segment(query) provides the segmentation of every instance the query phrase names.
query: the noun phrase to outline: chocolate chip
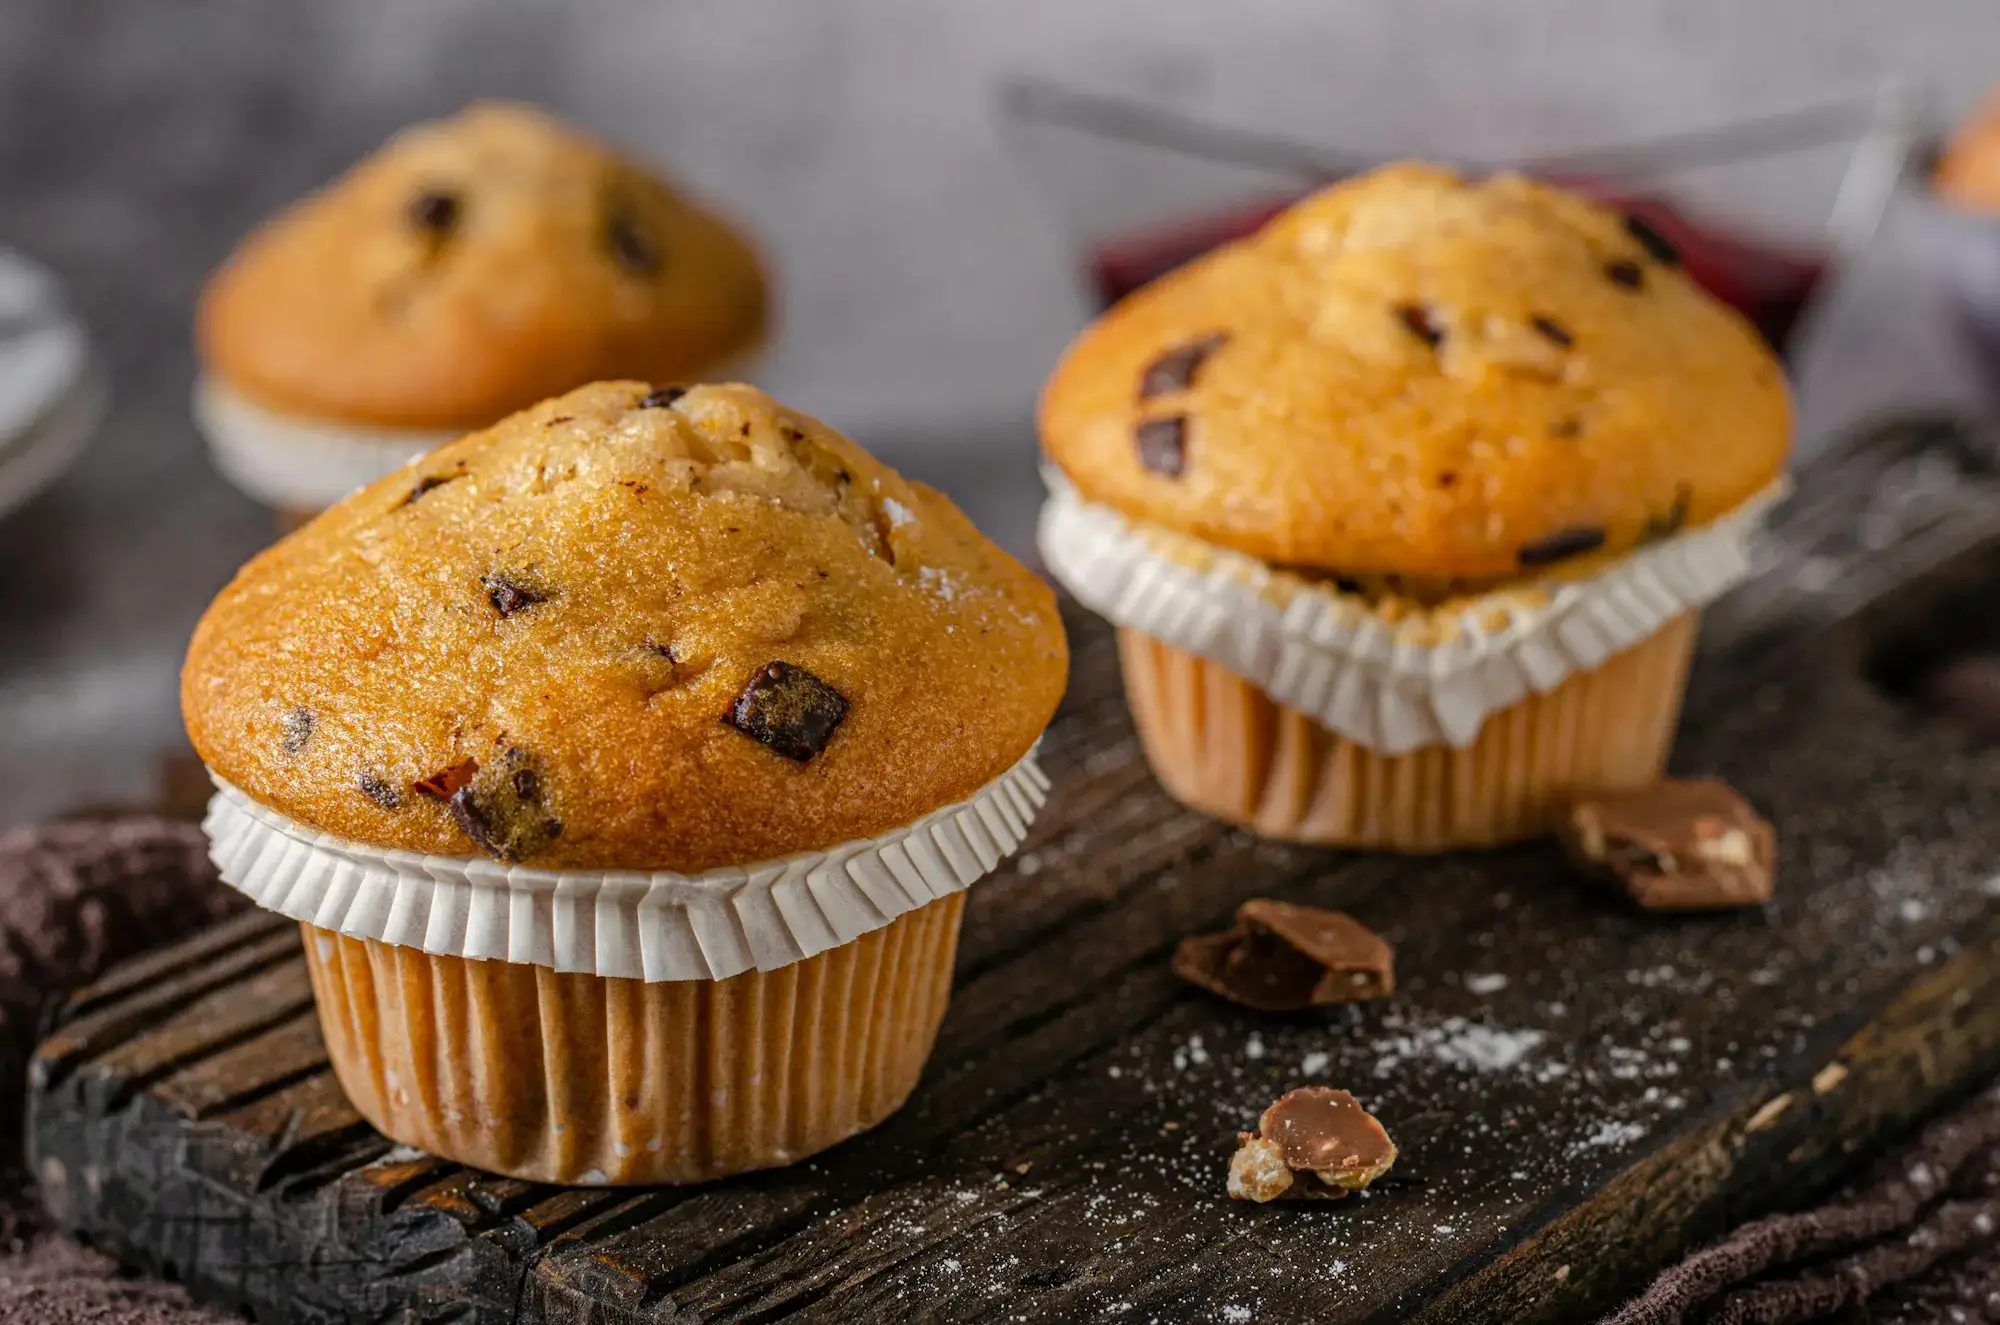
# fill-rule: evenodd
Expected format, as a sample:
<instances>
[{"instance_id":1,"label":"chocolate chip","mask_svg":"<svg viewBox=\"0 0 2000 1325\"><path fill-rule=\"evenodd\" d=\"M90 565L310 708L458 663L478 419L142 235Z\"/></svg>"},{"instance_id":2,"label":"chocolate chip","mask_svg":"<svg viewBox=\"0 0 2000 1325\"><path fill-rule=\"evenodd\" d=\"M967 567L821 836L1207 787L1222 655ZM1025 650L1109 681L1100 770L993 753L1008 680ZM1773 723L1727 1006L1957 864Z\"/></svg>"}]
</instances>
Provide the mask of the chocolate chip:
<instances>
[{"instance_id":1,"label":"chocolate chip","mask_svg":"<svg viewBox=\"0 0 2000 1325\"><path fill-rule=\"evenodd\" d=\"M503 619L549 600L554 595L524 576L508 572L495 571L483 576L481 582L486 591L489 602Z\"/></svg>"},{"instance_id":2,"label":"chocolate chip","mask_svg":"<svg viewBox=\"0 0 2000 1325\"><path fill-rule=\"evenodd\" d=\"M1142 371L1137 398L1142 400L1187 389L1192 385L1196 374L1206 359L1228 340L1227 332L1213 332L1162 353L1152 360Z\"/></svg>"},{"instance_id":3,"label":"chocolate chip","mask_svg":"<svg viewBox=\"0 0 2000 1325\"><path fill-rule=\"evenodd\" d=\"M1617 259L1605 264L1604 271L1607 278L1620 287L1636 291L1642 289L1644 282L1644 274L1642 269L1636 262L1626 259Z\"/></svg>"},{"instance_id":4,"label":"chocolate chip","mask_svg":"<svg viewBox=\"0 0 2000 1325\"><path fill-rule=\"evenodd\" d=\"M1393 991L1393 952L1383 940L1344 913L1265 899L1252 899L1239 907L1234 929L1181 941L1173 958L1174 973L1230 1001L1261 1011L1288 1011L1386 996Z\"/></svg>"},{"instance_id":5,"label":"chocolate chip","mask_svg":"<svg viewBox=\"0 0 2000 1325\"><path fill-rule=\"evenodd\" d=\"M1643 247L1651 257L1662 265L1670 267L1680 265L1681 258L1677 248L1662 234L1649 223L1639 216L1628 214L1624 218L1624 226L1628 234Z\"/></svg>"},{"instance_id":6,"label":"chocolate chip","mask_svg":"<svg viewBox=\"0 0 2000 1325\"><path fill-rule=\"evenodd\" d=\"M454 193L427 189L410 200L408 215L413 225L440 237L455 228L460 216L460 200Z\"/></svg>"},{"instance_id":7,"label":"chocolate chip","mask_svg":"<svg viewBox=\"0 0 2000 1325\"><path fill-rule=\"evenodd\" d=\"M811 759L827 745L849 710L848 702L839 692L805 668L783 661L772 661L757 671L733 704L724 721L781 756L802 763Z\"/></svg>"},{"instance_id":8,"label":"chocolate chip","mask_svg":"<svg viewBox=\"0 0 2000 1325\"><path fill-rule=\"evenodd\" d=\"M1574 342L1572 334L1560 323L1544 315L1536 315L1531 319L1531 324L1535 330L1558 347L1566 349L1572 347Z\"/></svg>"},{"instance_id":9,"label":"chocolate chip","mask_svg":"<svg viewBox=\"0 0 2000 1325\"><path fill-rule=\"evenodd\" d=\"M531 755L517 747L506 750L495 764L480 770L450 797L452 819L481 851L508 863L533 857L561 834L563 824L549 813L543 802L543 788Z\"/></svg>"},{"instance_id":10,"label":"chocolate chip","mask_svg":"<svg viewBox=\"0 0 2000 1325\"><path fill-rule=\"evenodd\" d=\"M639 400L639 407L647 409L669 407L688 393L688 388L677 386L655 387Z\"/></svg>"},{"instance_id":11,"label":"chocolate chip","mask_svg":"<svg viewBox=\"0 0 2000 1325\"><path fill-rule=\"evenodd\" d=\"M1396 313L1405 328L1428 346L1434 349L1441 345L1444 339L1444 331L1434 320L1431 311L1422 305L1406 304L1397 307Z\"/></svg>"},{"instance_id":12,"label":"chocolate chip","mask_svg":"<svg viewBox=\"0 0 2000 1325\"><path fill-rule=\"evenodd\" d=\"M1575 863L1590 874L1610 880L1644 909L1666 911L1711 910L1759 905L1772 897L1776 839L1772 826L1726 784L1710 779L1664 780L1641 790L1580 800L1570 808L1560 826L1560 837Z\"/></svg>"},{"instance_id":13,"label":"chocolate chip","mask_svg":"<svg viewBox=\"0 0 2000 1325\"><path fill-rule=\"evenodd\" d=\"M407 506L419 500L430 492L463 476L462 472L445 475L426 475L419 478L405 498L402 505Z\"/></svg>"},{"instance_id":14,"label":"chocolate chip","mask_svg":"<svg viewBox=\"0 0 2000 1325\"><path fill-rule=\"evenodd\" d=\"M396 809L402 804L401 797L397 790L378 774L365 769L357 776L356 785L359 791L370 800L384 809Z\"/></svg>"},{"instance_id":15,"label":"chocolate chip","mask_svg":"<svg viewBox=\"0 0 2000 1325\"><path fill-rule=\"evenodd\" d=\"M1575 416L1567 416L1551 423L1549 427L1549 435L1564 439L1570 439L1581 435L1583 428L1582 420Z\"/></svg>"},{"instance_id":16,"label":"chocolate chip","mask_svg":"<svg viewBox=\"0 0 2000 1325\"><path fill-rule=\"evenodd\" d=\"M656 242L641 228L636 218L625 212L616 212L607 220L605 234L608 250L618 264L634 274L651 275L658 271L663 260Z\"/></svg>"},{"instance_id":17,"label":"chocolate chip","mask_svg":"<svg viewBox=\"0 0 2000 1325\"><path fill-rule=\"evenodd\" d=\"M298 755L304 750L314 734L316 726L316 716L311 710L304 707L295 707L287 712L281 720L281 748L286 755Z\"/></svg>"},{"instance_id":18,"label":"chocolate chip","mask_svg":"<svg viewBox=\"0 0 2000 1325\"><path fill-rule=\"evenodd\" d=\"M1393 1166L1399 1152L1381 1124L1347 1091L1309 1085L1287 1092L1261 1114L1257 1133L1239 1133L1239 1149L1231 1161L1228 1190L1231 1197L1261 1202L1277 1199L1337 1199L1365 1187Z\"/></svg>"},{"instance_id":19,"label":"chocolate chip","mask_svg":"<svg viewBox=\"0 0 2000 1325\"><path fill-rule=\"evenodd\" d=\"M476 760L464 759L424 778L413 784L413 790L435 800L447 801L459 790L467 784L478 771L479 766Z\"/></svg>"},{"instance_id":20,"label":"chocolate chip","mask_svg":"<svg viewBox=\"0 0 2000 1325\"><path fill-rule=\"evenodd\" d=\"M1166 476L1178 478L1184 473L1186 464L1186 418L1176 415L1140 421L1134 433L1139 460L1144 468Z\"/></svg>"},{"instance_id":21,"label":"chocolate chip","mask_svg":"<svg viewBox=\"0 0 2000 1325\"><path fill-rule=\"evenodd\" d=\"M1606 532L1602 527L1579 525L1561 530L1543 539L1519 548L1518 561L1522 567L1532 567L1550 564L1597 549L1606 541Z\"/></svg>"},{"instance_id":22,"label":"chocolate chip","mask_svg":"<svg viewBox=\"0 0 2000 1325\"><path fill-rule=\"evenodd\" d=\"M1691 490L1688 484L1681 484L1676 487L1675 499L1668 511L1662 516L1648 516L1641 531L1640 543L1649 543L1669 537L1676 533L1684 526L1691 501Z\"/></svg>"}]
</instances>

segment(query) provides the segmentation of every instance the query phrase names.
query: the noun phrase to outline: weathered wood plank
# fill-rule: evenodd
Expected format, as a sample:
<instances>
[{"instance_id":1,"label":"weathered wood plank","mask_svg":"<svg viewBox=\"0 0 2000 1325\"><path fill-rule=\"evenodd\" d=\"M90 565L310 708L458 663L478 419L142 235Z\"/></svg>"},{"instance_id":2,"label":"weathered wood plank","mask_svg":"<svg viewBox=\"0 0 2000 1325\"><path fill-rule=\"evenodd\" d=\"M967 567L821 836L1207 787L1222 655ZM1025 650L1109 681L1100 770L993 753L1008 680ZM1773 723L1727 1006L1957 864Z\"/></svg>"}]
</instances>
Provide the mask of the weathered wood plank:
<instances>
[{"instance_id":1,"label":"weathered wood plank","mask_svg":"<svg viewBox=\"0 0 2000 1325\"><path fill-rule=\"evenodd\" d=\"M899 1319L1212 1319L1231 1305L1262 1319L1482 1321L1571 1319L1605 1305L1687 1244L1750 1212L1804 1198L1889 1134L2000 1063L2000 754L1917 717L1863 679L1901 666L1883 646L2000 578L2000 494L1973 452L1954 458L1955 487L1908 437L1833 458L1784 525L1767 579L1707 629L1677 763L1728 777L1774 818L1783 842L1778 900L1757 914L1672 919L1644 916L1577 880L1547 846L1415 861L1267 844L1179 808L1152 784L1123 711L1108 631L1077 619L1073 692L1044 748L1058 794L1020 858L971 894L955 999L920 1091L887 1126L802 1165L682 1192L567 1191L486 1176L394 1150L353 1115L317 1057L293 939L250 927L84 994L42 1053L31 1130L51 1208L139 1265L175 1268L207 1296L297 1318L597 1322ZM1351 909L1398 946L1399 995L1384 1004L1260 1018L1178 984L1165 961L1180 936L1219 924L1251 894ZM1370 1196L1333 1207L1246 1208L1222 1197L1231 1138L1281 1089L1315 1079L1353 1087L1386 1119L1404 1158Z\"/></svg>"}]
</instances>

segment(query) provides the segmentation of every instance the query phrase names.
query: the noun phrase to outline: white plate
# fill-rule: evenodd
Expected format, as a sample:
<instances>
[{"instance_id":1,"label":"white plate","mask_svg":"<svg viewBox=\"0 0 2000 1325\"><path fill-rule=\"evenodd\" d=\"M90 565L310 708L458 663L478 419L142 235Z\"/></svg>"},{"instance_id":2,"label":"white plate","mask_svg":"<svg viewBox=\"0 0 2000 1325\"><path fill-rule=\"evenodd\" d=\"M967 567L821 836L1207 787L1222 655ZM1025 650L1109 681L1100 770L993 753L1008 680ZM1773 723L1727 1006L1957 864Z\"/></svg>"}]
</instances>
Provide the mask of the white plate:
<instances>
[{"instance_id":1,"label":"white plate","mask_svg":"<svg viewBox=\"0 0 2000 1325\"><path fill-rule=\"evenodd\" d=\"M0 517L52 482L74 460L102 417L107 396L101 374L94 367L87 333L66 306L57 281L45 269L16 253L0 249Z\"/></svg>"}]
</instances>

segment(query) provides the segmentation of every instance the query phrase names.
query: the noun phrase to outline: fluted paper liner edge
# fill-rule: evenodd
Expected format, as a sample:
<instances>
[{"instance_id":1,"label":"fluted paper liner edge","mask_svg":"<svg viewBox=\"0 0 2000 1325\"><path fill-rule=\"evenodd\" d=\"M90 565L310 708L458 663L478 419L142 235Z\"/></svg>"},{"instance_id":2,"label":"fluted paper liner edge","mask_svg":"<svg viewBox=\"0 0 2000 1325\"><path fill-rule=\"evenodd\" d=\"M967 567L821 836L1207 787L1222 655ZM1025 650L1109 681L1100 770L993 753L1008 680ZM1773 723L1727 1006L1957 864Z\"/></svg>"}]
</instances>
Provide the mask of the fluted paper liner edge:
<instances>
[{"instance_id":1,"label":"fluted paper liner edge","mask_svg":"<svg viewBox=\"0 0 2000 1325\"><path fill-rule=\"evenodd\" d=\"M418 429L319 419L275 411L252 402L212 374L202 374L194 385L191 411L219 472L240 490L259 501L282 510L314 514L442 446L479 428ZM761 356L754 348L711 369L703 380L724 381L748 377Z\"/></svg>"},{"instance_id":2,"label":"fluted paper liner edge","mask_svg":"<svg viewBox=\"0 0 2000 1325\"><path fill-rule=\"evenodd\" d=\"M1227 667L1273 697L1359 745L1392 756L1435 745L1468 747L1489 717L1592 669L1724 593L1750 573L1749 543L1765 511L1786 495L1789 484L1782 478L1721 518L1630 553L1587 580L1545 582L1539 603L1504 589L1457 610L1441 642L1420 642L1336 592L1301 583L1282 596L1272 591L1274 572L1256 558L1210 546L1206 569L1165 555L1139 525L1110 507L1087 501L1053 471L1036 538L1050 573L1088 607L1121 627L1137 630Z\"/></svg>"},{"instance_id":3,"label":"fluted paper liner edge","mask_svg":"<svg viewBox=\"0 0 2000 1325\"><path fill-rule=\"evenodd\" d=\"M217 468L235 486L258 501L283 509L317 512L462 435L462 430L418 430L316 420L274 412L252 403L214 377L198 378L193 394L193 414Z\"/></svg>"},{"instance_id":4,"label":"fluted paper liner edge","mask_svg":"<svg viewBox=\"0 0 2000 1325\"><path fill-rule=\"evenodd\" d=\"M204 823L220 878L261 906L327 931L445 956L532 964L556 970L647 981L722 980L749 970L772 971L852 941L923 905L971 886L1018 848L1048 795L1049 785L1032 749L1010 769L967 799L882 836L765 862L689 875L670 872L539 870L483 859L375 848L327 834L280 815L219 778Z\"/></svg>"}]
</instances>

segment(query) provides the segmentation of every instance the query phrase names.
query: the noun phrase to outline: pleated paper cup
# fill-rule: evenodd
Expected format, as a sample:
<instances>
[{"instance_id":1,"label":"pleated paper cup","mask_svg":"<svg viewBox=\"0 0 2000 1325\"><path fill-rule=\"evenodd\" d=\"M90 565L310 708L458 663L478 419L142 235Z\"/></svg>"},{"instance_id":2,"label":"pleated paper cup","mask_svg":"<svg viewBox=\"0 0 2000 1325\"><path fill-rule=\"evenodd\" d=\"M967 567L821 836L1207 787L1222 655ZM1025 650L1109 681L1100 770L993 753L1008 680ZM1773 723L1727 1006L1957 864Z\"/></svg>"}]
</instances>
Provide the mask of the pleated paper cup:
<instances>
[{"instance_id":1,"label":"pleated paper cup","mask_svg":"<svg viewBox=\"0 0 2000 1325\"><path fill-rule=\"evenodd\" d=\"M195 384L191 409L198 429L207 441L213 464L234 487L274 510L281 533L292 531L349 495L473 429L416 429L317 419L275 411L252 401L216 377L204 374ZM713 367L703 376L706 381L748 380L762 359L762 346L756 346Z\"/></svg>"},{"instance_id":2,"label":"pleated paper cup","mask_svg":"<svg viewBox=\"0 0 2000 1325\"><path fill-rule=\"evenodd\" d=\"M323 421L278 413L252 402L216 378L204 376L196 382L193 404L195 422L208 444L213 464L233 486L277 512L280 529L288 532L348 495L460 436L460 431L405 429Z\"/></svg>"},{"instance_id":3,"label":"pleated paper cup","mask_svg":"<svg viewBox=\"0 0 2000 1325\"><path fill-rule=\"evenodd\" d=\"M1697 626L1691 612L1594 671L1575 674L1549 692L1531 697L1491 717L1468 746L1432 745L1396 755L1382 755L1285 705L1223 666L1134 630L1119 631L1121 662L1134 721L1153 769L1167 790L1184 804L1279 839L1416 852L1501 844L1550 832L1567 804L1581 793L1644 787L1659 778L1672 744Z\"/></svg>"},{"instance_id":4,"label":"pleated paper cup","mask_svg":"<svg viewBox=\"0 0 2000 1325\"><path fill-rule=\"evenodd\" d=\"M851 942L773 971L749 971L724 980L645 981L566 973L535 965L443 957L304 925L307 957L331 1065L357 1111L387 1137L474 1167L531 1180L588 1185L682 1184L791 1163L872 1127L901 1107L919 1079L948 1000L964 895L952 893Z\"/></svg>"},{"instance_id":5,"label":"pleated paper cup","mask_svg":"<svg viewBox=\"0 0 2000 1325\"><path fill-rule=\"evenodd\" d=\"M1305 842L1423 852L1499 844L1546 834L1566 803L1584 794L1642 786L1660 777L1671 749L1701 608L1748 574L1748 544L1764 511L1784 494L1781 482L1718 521L1645 546L1580 580L1517 583L1439 608L1391 615L1366 599L1277 571L1249 557L1138 523L1082 497L1055 475L1037 540L1052 573L1084 603L1119 626L1121 662L1133 717L1154 772L1171 795L1191 806L1274 837Z\"/></svg>"},{"instance_id":6,"label":"pleated paper cup","mask_svg":"<svg viewBox=\"0 0 2000 1325\"><path fill-rule=\"evenodd\" d=\"M330 1063L356 1110L388 1138L475 1167L528 1180L583 1185L685 1184L795 1162L876 1125L900 1107L917 1084L948 1002L965 890L1019 846L1048 789L1032 754L972 797L883 837L705 875L531 870L482 860L377 850L315 832L221 785L206 822L221 877L263 905L299 920Z\"/></svg>"}]
</instances>

